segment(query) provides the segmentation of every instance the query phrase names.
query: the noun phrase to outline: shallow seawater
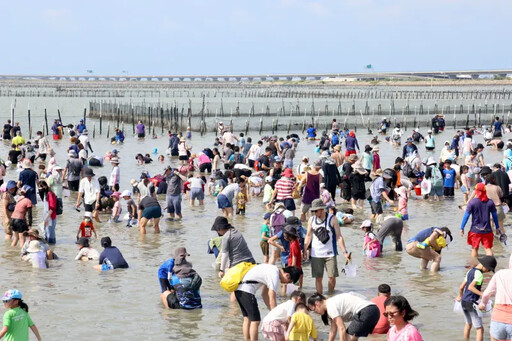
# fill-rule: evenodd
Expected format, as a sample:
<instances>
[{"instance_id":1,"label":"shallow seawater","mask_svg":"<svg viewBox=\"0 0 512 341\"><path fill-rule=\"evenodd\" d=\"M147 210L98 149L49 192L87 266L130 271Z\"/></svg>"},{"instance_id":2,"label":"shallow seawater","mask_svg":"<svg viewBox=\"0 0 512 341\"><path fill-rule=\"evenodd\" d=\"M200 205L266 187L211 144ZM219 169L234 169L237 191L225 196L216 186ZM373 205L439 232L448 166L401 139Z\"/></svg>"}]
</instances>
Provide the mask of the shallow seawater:
<instances>
[{"instance_id":1,"label":"shallow seawater","mask_svg":"<svg viewBox=\"0 0 512 341\"><path fill-rule=\"evenodd\" d=\"M115 246L119 247L130 265L130 269L101 273L92 269L93 264L73 261L76 251L75 236L82 215L73 209L76 199L75 194L64 199L65 213L57 218L57 244L54 249L61 259L52 262L49 270L36 270L21 262L18 249L13 249L6 243L0 242L0 290L16 287L22 291L32 316L44 339L53 340L93 338L97 340L127 339L159 340L164 339L182 340L203 339L226 340L240 340L242 318L237 304L229 301L229 296L219 287L217 273L212 269L213 256L206 253L208 239L213 236L210 227L215 217L220 213L212 196L206 199L204 207L189 207L188 202L183 200L183 220L178 222L162 221L162 233L154 236L151 226L142 238L136 228L126 228L124 223L114 224L107 223L95 224L99 237L110 236ZM358 267L357 276L353 278L342 276L337 280L336 293L356 291L370 298L375 296L377 286L382 283L390 284L394 293L405 295L420 314L413 322L418 326L425 340L462 340L463 317L452 313L453 300L470 262L470 249L458 234L462 213L457 206L463 199L458 189L455 199L437 202L429 202L413 197L409 202L409 219L402 240L407 240L422 228L437 225L448 225L452 230L456 240L443 253L441 271L434 275L419 269L420 261L406 254L392 251L391 241L386 242L383 257L378 259L366 259L361 252L363 237L358 225L371 214L367 203L363 212L356 212L357 220L351 225L342 227L342 233ZM157 271L160 264L171 256L172 249L184 245L191 255L189 259L203 279L201 292L204 306L202 310L188 311L165 311L160 303ZM134 158L136 153L151 153L155 146L162 154L167 147L167 138L137 140L129 133L125 143L114 147L120 150L121 168L121 190L129 188L130 179L139 177L141 170L148 170L151 175L161 173L168 160L163 164L156 161L149 165L138 166ZM246 216L235 216L233 224L242 231L256 259L261 262L262 256L259 246L261 219L264 209L260 198L249 203ZM386 143L380 143L382 166L390 166L401 151ZM212 144L213 135L201 137L195 132L190 142L195 153ZM105 137L97 137L91 141L96 155L102 155L114 148ZM297 162L304 154L316 159L314 144L302 140L297 153ZM498 269L506 266L511 248L497 245ZM65 165L67 139L55 143L58 164ZM304 290L308 296L315 291L309 267L305 267ZM436 136L437 146L435 157L439 155L444 140L450 139L454 132L450 130ZM501 152L488 150L485 155L487 163L501 160ZM315 322L323 339L327 338L328 328L323 326L319 317L313 313ZM361 147L369 142L370 136L361 131L358 136ZM110 165L94 170L97 176L110 174ZM5 157L8 149L6 144L0 143L1 156ZM40 222L42 205L38 205L36 221ZM6 178L16 178L16 171L10 170ZM268 312L260 299L262 315ZM419 145L421 156L425 156L424 145ZM99 241L93 241L92 246L100 250ZM370 340L384 340L386 337L371 337ZM172 159L171 164L176 165L178 160ZM489 320L484 323L488 331ZM249 133L255 139L256 133Z\"/></svg>"}]
</instances>

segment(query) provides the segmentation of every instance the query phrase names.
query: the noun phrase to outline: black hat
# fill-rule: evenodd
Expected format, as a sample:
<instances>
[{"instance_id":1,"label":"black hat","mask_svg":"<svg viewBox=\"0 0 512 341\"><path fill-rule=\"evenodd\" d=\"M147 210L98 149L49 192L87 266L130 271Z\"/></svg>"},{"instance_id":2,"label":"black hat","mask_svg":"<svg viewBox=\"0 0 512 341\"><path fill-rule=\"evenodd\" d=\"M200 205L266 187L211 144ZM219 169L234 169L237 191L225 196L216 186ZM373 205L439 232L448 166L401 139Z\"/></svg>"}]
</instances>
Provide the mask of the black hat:
<instances>
[{"instance_id":1,"label":"black hat","mask_svg":"<svg viewBox=\"0 0 512 341\"><path fill-rule=\"evenodd\" d=\"M112 241L111 241L110 237L103 237L101 240L101 244L104 248L109 247L112 245Z\"/></svg>"},{"instance_id":2,"label":"black hat","mask_svg":"<svg viewBox=\"0 0 512 341\"><path fill-rule=\"evenodd\" d=\"M92 169L90 168L86 168L84 173L85 177L94 177L95 175Z\"/></svg>"},{"instance_id":3,"label":"black hat","mask_svg":"<svg viewBox=\"0 0 512 341\"><path fill-rule=\"evenodd\" d=\"M77 240L76 244L80 245L84 247L89 247L89 242L88 238L82 237ZM103 243L103 240L102 241Z\"/></svg>"},{"instance_id":4,"label":"black hat","mask_svg":"<svg viewBox=\"0 0 512 341\"><path fill-rule=\"evenodd\" d=\"M366 145L365 148L365 152L371 151L372 149L373 148L369 145Z\"/></svg>"},{"instance_id":5,"label":"black hat","mask_svg":"<svg viewBox=\"0 0 512 341\"><path fill-rule=\"evenodd\" d=\"M301 224L301 222L299 218L295 216L288 216L290 217L286 218L286 224L289 225L296 226L300 226Z\"/></svg>"},{"instance_id":6,"label":"black hat","mask_svg":"<svg viewBox=\"0 0 512 341\"><path fill-rule=\"evenodd\" d=\"M289 225L285 225L282 230L283 230L284 233L297 237L298 237L297 230L295 226Z\"/></svg>"},{"instance_id":7,"label":"black hat","mask_svg":"<svg viewBox=\"0 0 512 341\"><path fill-rule=\"evenodd\" d=\"M493 272L495 272L495 270L497 263L496 258L493 256L484 256L480 258L478 258L479 263L481 264L487 269Z\"/></svg>"},{"instance_id":8,"label":"black hat","mask_svg":"<svg viewBox=\"0 0 512 341\"><path fill-rule=\"evenodd\" d=\"M217 216L212 226L211 231L218 231L233 228L233 226L228 222L227 218L226 218L222 216Z\"/></svg>"},{"instance_id":9,"label":"black hat","mask_svg":"<svg viewBox=\"0 0 512 341\"><path fill-rule=\"evenodd\" d=\"M482 166L480 170L480 174L481 176L485 176L492 173L492 171L490 167L488 166Z\"/></svg>"}]
</instances>

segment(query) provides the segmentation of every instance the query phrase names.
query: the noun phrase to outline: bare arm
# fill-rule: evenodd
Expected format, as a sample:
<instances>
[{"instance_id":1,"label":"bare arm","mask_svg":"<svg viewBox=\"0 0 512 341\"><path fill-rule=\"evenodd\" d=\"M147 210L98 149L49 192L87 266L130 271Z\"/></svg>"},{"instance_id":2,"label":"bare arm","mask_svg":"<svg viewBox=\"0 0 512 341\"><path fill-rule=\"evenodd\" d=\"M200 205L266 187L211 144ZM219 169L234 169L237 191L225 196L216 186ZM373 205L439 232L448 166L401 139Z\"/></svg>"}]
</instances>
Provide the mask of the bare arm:
<instances>
[{"instance_id":1,"label":"bare arm","mask_svg":"<svg viewBox=\"0 0 512 341\"><path fill-rule=\"evenodd\" d=\"M331 220L331 224L333 227L335 231L336 237L338 241L338 243L346 258L348 259L349 255L345 245L344 239L340 231L339 223L335 217L332 217Z\"/></svg>"},{"instance_id":2,"label":"bare arm","mask_svg":"<svg viewBox=\"0 0 512 341\"><path fill-rule=\"evenodd\" d=\"M307 254L307 250L308 250L312 240L312 229L311 218L308 222L307 232L306 235L304 243L304 248L303 252L304 258Z\"/></svg>"},{"instance_id":3,"label":"bare arm","mask_svg":"<svg viewBox=\"0 0 512 341\"><path fill-rule=\"evenodd\" d=\"M5 335L8 331L8 327L7 326L3 326L2 330L0 330L0 339L5 336Z\"/></svg>"}]
</instances>

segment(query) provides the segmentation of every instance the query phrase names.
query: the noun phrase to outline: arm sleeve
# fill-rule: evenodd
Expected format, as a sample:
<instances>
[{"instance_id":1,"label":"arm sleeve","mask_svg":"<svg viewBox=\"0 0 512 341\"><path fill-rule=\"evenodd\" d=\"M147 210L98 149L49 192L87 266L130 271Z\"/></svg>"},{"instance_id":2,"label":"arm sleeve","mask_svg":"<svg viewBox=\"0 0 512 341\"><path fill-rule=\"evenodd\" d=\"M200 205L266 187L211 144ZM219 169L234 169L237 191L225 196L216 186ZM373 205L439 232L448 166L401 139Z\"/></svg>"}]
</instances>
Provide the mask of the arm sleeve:
<instances>
[{"instance_id":1,"label":"arm sleeve","mask_svg":"<svg viewBox=\"0 0 512 341\"><path fill-rule=\"evenodd\" d=\"M468 211L466 211L463 217L463 219L461 225L461 230L463 230L469 218L470 214Z\"/></svg>"},{"instance_id":2,"label":"arm sleeve","mask_svg":"<svg viewBox=\"0 0 512 341\"><path fill-rule=\"evenodd\" d=\"M481 302L482 304L486 305L489 300L491 296L495 295L496 291L496 279L497 275L495 274L491 279L487 287L483 293L482 299Z\"/></svg>"},{"instance_id":3,"label":"arm sleeve","mask_svg":"<svg viewBox=\"0 0 512 341\"><path fill-rule=\"evenodd\" d=\"M499 223L497 211L494 209L495 210L491 212L494 223L497 229L499 229Z\"/></svg>"},{"instance_id":4,"label":"arm sleeve","mask_svg":"<svg viewBox=\"0 0 512 341\"><path fill-rule=\"evenodd\" d=\"M229 265L229 254L228 241L227 236L222 238L222 245L221 249L222 249L221 259L220 270L224 272Z\"/></svg>"}]
</instances>

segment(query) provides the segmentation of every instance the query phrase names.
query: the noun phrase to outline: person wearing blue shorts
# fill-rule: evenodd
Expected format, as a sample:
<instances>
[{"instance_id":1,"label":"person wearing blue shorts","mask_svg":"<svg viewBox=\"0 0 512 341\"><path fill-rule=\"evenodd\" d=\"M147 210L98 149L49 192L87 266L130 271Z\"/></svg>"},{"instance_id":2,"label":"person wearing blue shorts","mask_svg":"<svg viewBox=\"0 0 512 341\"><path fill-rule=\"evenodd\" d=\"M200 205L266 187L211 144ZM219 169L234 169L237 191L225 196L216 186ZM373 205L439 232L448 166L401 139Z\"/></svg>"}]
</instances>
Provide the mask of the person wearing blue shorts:
<instances>
[{"instance_id":1,"label":"person wearing blue shorts","mask_svg":"<svg viewBox=\"0 0 512 341\"><path fill-rule=\"evenodd\" d=\"M140 224L139 226L141 234L146 234L146 225L149 220L153 220L154 233L160 233L159 226L159 221L162 215L162 211L160 205L156 199L150 196L145 196L141 201L138 208L139 210L138 216L140 217Z\"/></svg>"}]
</instances>

